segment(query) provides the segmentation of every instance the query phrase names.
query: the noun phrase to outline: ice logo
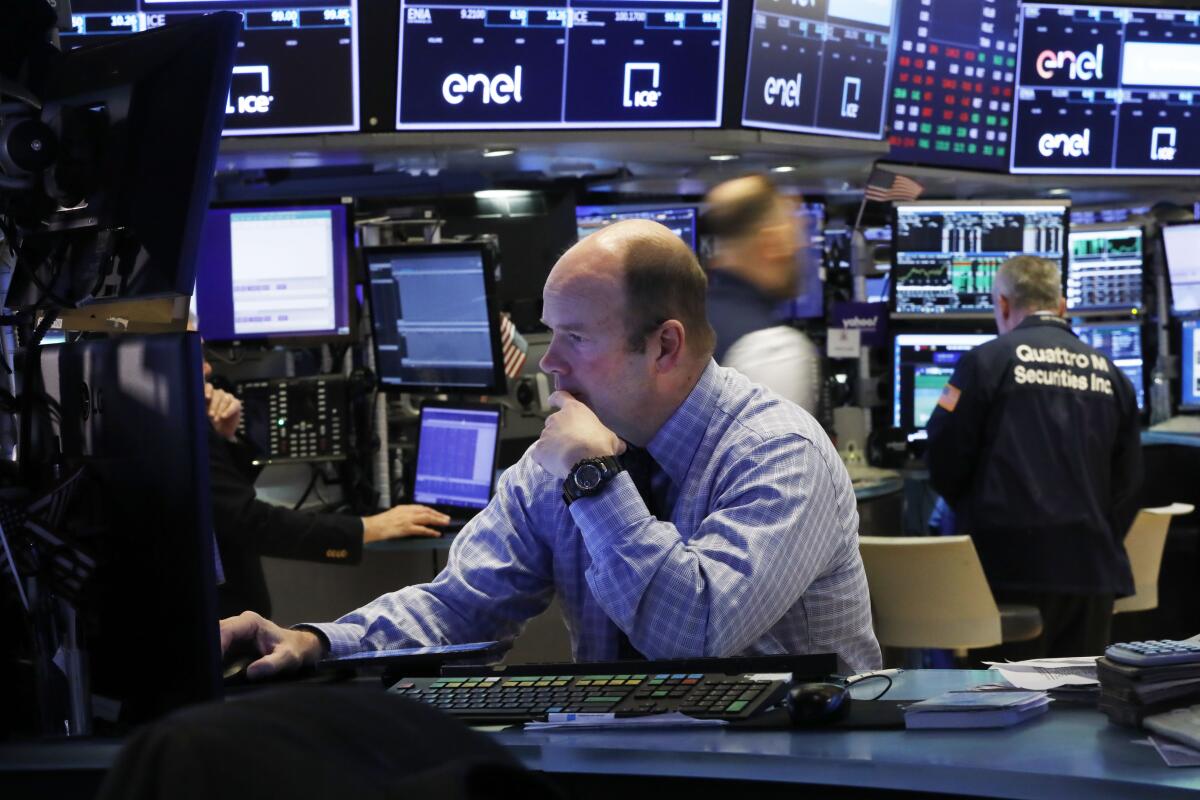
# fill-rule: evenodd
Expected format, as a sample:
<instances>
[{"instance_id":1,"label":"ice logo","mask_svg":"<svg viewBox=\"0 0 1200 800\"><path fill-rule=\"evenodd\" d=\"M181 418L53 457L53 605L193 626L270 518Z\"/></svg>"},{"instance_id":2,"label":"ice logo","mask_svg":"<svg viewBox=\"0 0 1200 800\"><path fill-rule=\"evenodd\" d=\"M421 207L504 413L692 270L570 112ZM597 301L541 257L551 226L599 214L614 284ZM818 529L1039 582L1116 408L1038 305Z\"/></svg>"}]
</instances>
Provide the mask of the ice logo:
<instances>
[{"instance_id":1,"label":"ice logo","mask_svg":"<svg viewBox=\"0 0 1200 800\"><path fill-rule=\"evenodd\" d=\"M232 94L227 97L226 114L264 114L270 112L270 106L274 98L270 93L270 74L268 66L235 66L232 70L232 75L247 74L255 74L259 76L260 88L260 94L241 95L234 101Z\"/></svg>"},{"instance_id":2,"label":"ice logo","mask_svg":"<svg viewBox=\"0 0 1200 800\"><path fill-rule=\"evenodd\" d=\"M494 76L478 73L465 76L460 73L453 73L447 76L442 85L442 94L445 101L452 105L462 104L465 96L480 91L482 102L486 104L494 103L498 105L504 105L510 102L522 103L522 66L516 65L511 75L503 73Z\"/></svg>"},{"instance_id":3,"label":"ice logo","mask_svg":"<svg viewBox=\"0 0 1200 800\"><path fill-rule=\"evenodd\" d=\"M1061 51L1043 50L1036 58L1036 71L1043 80L1051 80L1058 70L1065 67L1069 69L1070 80L1089 81L1093 79L1102 79L1103 45L1098 43L1094 52L1083 51L1077 55L1074 51Z\"/></svg>"},{"instance_id":4,"label":"ice logo","mask_svg":"<svg viewBox=\"0 0 1200 800\"><path fill-rule=\"evenodd\" d=\"M1090 128L1085 128L1083 132L1074 134L1058 133L1046 133L1041 136L1038 142L1038 150L1043 157L1050 158L1060 149L1063 156L1071 158L1084 157L1088 156L1090 151Z\"/></svg>"}]
</instances>

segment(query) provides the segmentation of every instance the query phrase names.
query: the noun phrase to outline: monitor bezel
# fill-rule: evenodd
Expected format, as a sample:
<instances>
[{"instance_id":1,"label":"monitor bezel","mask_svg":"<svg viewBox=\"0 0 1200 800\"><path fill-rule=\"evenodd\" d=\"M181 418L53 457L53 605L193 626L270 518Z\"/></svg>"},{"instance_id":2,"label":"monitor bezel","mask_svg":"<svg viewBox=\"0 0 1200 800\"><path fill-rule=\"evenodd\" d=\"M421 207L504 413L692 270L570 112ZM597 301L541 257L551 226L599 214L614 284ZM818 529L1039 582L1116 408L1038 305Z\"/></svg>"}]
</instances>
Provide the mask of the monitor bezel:
<instances>
[{"instance_id":1,"label":"monitor bezel","mask_svg":"<svg viewBox=\"0 0 1200 800\"><path fill-rule=\"evenodd\" d=\"M501 436L505 422L503 405L496 402L447 401L434 399L424 399L420 405L417 424L417 431L414 444L414 461L405 484L409 498L416 498L417 465L419 458L421 443L421 434L426 409L439 409L469 411L482 411L495 412L497 416L497 433L492 459L493 468L490 476L489 493L489 504L495 493ZM462 508L473 508L468 506L455 506Z\"/></svg>"},{"instance_id":2,"label":"monitor bezel","mask_svg":"<svg viewBox=\"0 0 1200 800\"><path fill-rule=\"evenodd\" d=\"M219 211L292 208L299 209L338 206L343 206L345 213L346 259L346 293L345 298L349 333L344 334L311 332L292 334L271 334L221 338L205 336L205 344L244 348L301 347L327 344L351 344L358 340L359 314L355 300L356 286L360 278L355 234L354 203L353 198L339 198L309 199L261 200L212 203L205 213ZM195 304L202 325L204 317L197 298Z\"/></svg>"},{"instance_id":3,"label":"monitor bezel","mask_svg":"<svg viewBox=\"0 0 1200 800\"><path fill-rule=\"evenodd\" d=\"M374 334L373 318L370 334L371 344L376 370L376 382L378 389L385 392L419 394L444 394L463 397L499 396L507 393L507 383L500 341L500 316L498 307L495 253L487 242L470 242L455 242L387 245L361 248L361 262L364 274L364 303L368 304L372 316L374 312L370 273L370 258L375 255L388 256L416 253L456 251L478 253L483 261L484 283L493 360L493 367L490 385L474 387L455 385L421 384L401 384L385 382L382 373L378 368L380 362L377 338Z\"/></svg>"},{"instance_id":4,"label":"monitor bezel","mask_svg":"<svg viewBox=\"0 0 1200 800\"><path fill-rule=\"evenodd\" d=\"M1147 309L1146 298L1147 294L1146 277L1148 232L1145 225L1140 223L1130 224L1106 224L1095 224L1076 225L1067 233L1067 261L1066 270L1063 276L1063 295L1069 305L1068 290L1072 261L1070 240L1073 235L1080 234L1131 231L1139 231L1141 238L1141 296L1139 304L1135 307L1105 308L1072 308L1068 305L1066 316L1070 318L1113 318L1140 317Z\"/></svg>"},{"instance_id":5,"label":"monitor bezel","mask_svg":"<svg viewBox=\"0 0 1200 800\"><path fill-rule=\"evenodd\" d=\"M1067 265L1069 255L1070 215L1071 201L1067 199L1044 199L985 200L923 200L893 203L890 218L892 232L891 273L892 279L889 288L888 306L889 318L893 320L953 320L967 323L994 319L994 311L951 312L939 314L928 314L897 311L899 238L898 223L901 209L918 208L931 209L941 207L964 209L975 207L1038 206L1049 208L1062 207L1063 252L1059 262L1061 284L1060 289L1065 296Z\"/></svg>"},{"instance_id":6,"label":"monitor bezel","mask_svg":"<svg viewBox=\"0 0 1200 800\"><path fill-rule=\"evenodd\" d=\"M1200 233L1200 220L1182 220L1178 221L1165 222L1160 225L1158 238L1162 254L1162 260L1167 287L1170 298L1170 316L1180 319L1191 319L1200 318L1200 307L1187 310L1181 310L1176 307L1175 288L1175 283L1172 277L1170 254L1168 250L1166 232L1167 228L1195 227Z\"/></svg>"}]
</instances>

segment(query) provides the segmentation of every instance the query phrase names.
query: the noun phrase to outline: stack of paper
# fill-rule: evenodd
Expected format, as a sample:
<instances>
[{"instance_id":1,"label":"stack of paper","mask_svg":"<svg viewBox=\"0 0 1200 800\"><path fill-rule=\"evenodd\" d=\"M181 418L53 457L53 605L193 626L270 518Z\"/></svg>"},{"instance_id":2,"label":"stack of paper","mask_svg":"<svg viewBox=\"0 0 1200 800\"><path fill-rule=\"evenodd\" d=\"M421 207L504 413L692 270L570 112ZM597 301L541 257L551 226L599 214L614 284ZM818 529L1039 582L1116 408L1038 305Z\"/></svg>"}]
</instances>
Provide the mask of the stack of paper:
<instances>
[{"instance_id":1,"label":"stack of paper","mask_svg":"<svg viewBox=\"0 0 1200 800\"><path fill-rule=\"evenodd\" d=\"M946 693L914 704L905 708L905 726L909 729L954 728L989 728L1010 726L1047 712L1051 700L1044 691L957 691Z\"/></svg>"}]
</instances>

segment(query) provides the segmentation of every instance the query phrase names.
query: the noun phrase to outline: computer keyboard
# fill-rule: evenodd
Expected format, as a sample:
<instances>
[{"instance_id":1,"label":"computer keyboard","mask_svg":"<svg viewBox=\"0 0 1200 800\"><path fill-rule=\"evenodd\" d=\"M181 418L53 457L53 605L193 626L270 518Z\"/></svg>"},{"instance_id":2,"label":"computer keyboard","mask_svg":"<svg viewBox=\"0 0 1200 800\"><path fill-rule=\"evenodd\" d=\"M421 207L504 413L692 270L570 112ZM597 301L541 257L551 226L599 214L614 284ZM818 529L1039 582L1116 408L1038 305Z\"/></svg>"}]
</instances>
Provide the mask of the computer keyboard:
<instances>
[{"instance_id":1,"label":"computer keyboard","mask_svg":"<svg viewBox=\"0 0 1200 800\"><path fill-rule=\"evenodd\" d=\"M693 717L731 720L746 719L781 700L787 686L783 680L757 679L744 675L689 673L617 674L454 677L401 679L387 691L427 703L470 723L497 724L545 720L550 713L614 713L622 717L679 711Z\"/></svg>"},{"instance_id":2,"label":"computer keyboard","mask_svg":"<svg viewBox=\"0 0 1200 800\"><path fill-rule=\"evenodd\" d=\"M1156 433L1174 433L1200 435L1200 415L1179 415L1153 426L1149 430Z\"/></svg>"}]
</instances>

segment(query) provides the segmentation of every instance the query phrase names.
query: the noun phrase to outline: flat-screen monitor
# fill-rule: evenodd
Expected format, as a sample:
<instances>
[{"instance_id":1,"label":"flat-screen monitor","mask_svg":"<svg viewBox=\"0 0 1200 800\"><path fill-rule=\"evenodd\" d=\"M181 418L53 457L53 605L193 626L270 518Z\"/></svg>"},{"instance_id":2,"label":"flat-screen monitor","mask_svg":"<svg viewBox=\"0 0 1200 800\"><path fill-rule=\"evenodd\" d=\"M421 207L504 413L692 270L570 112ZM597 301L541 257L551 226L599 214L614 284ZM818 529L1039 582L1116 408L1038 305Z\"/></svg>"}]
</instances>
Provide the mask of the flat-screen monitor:
<instances>
[{"instance_id":1,"label":"flat-screen monitor","mask_svg":"<svg viewBox=\"0 0 1200 800\"><path fill-rule=\"evenodd\" d=\"M889 275L866 278L866 301L870 303L886 303L888 300L888 295Z\"/></svg>"},{"instance_id":2,"label":"flat-screen monitor","mask_svg":"<svg viewBox=\"0 0 1200 800\"><path fill-rule=\"evenodd\" d=\"M334 202L317 204L289 204L211 208L206 216L197 272L195 302L201 333L209 341L224 342L265 340L286 343L351 337L352 329L349 283L352 214L347 203Z\"/></svg>"},{"instance_id":3,"label":"flat-screen monitor","mask_svg":"<svg viewBox=\"0 0 1200 800\"><path fill-rule=\"evenodd\" d=\"M1128 223L1133 217L1149 215L1151 211L1151 206L1117 206L1115 207L1085 208L1072 207L1070 214L1070 222L1072 226L1093 225L1118 225Z\"/></svg>"},{"instance_id":4,"label":"flat-screen monitor","mask_svg":"<svg viewBox=\"0 0 1200 800\"><path fill-rule=\"evenodd\" d=\"M1008 171L1010 156L1010 138L1018 39L1018 0L899 0L895 49L888 106L890 160L970 169Z\"/></svg>"},{"instance_id":5,"label":"flat-screen monitor","mask_svg":"<svg viewBox=\"0 0 1200 800\"><path fill-rule=\"evenodd\" d=\"M821 277L824 248L825 204L818 202L802 202L797 204L795 213L806 244L798 253L799 265L798 293L785 310L785 316L792 319L805 319L818 318L824 316L824 292Z\"/></svg>"},{"instance_id":6,"label":"flat-screen monitor","mask_svg":"<svg viewBox=\"0 0 1200 800\"><path fill-rule=\"evenodd\" d=\"M483 509L491 499L495 479L501 424L501 410L499 406L482 404L426 403L421 407L418 431L416 464L413 477L413 501L446 510L452 516L469 514Z\"/></svg>"},{"instance_id":7,"label":"flat-screen monitor","mask_svg":"<svg viewBox=\"0 0 1200 800\"><path fill-rule=\"evenodd\" d=\"M225 136L342 132L359 130L359 0L197 0L71 0L72 28L61 32L64 48L93 43L114 36L169 26L215 10L236 11L243 16L231 89L225 102Z\"/></svg>"},{"instance_id":8,"label":"flat-screen monitor","mask_svg":"<svg viewBox=\"0 0 1200 800\"><path fill-rule=\"evenodd\" d=\"M369 295L378 380L383 388L401 391L482 395L504 393L506 385L500 348L499 321L494 292L494 261L490 247L481 243L446 244L368 248L363 251L369 278Z\"/></svg>"},{"instance_id":9,"label":"flat-screen monitor","mask_svg":"<svg viewBox=\"0 0 1200 800\"><path fill-rule=\"evenodd\" d=\"M885 95L889 82L896 0L833 0L797 3L792 0L755 0L752 16L742 117L743 126L871 139L883 137Z\"/></svg>"},{"instance_id":10,"label":"flat-screen monitor","mask_svg":"<svg viewBox=\"0 0 1200 800\"><path fill-rule=\"evenodd\" d=\"M1135 390L1139 411L1145 407L1145 380L1141 328L1141 324L1137 322L1105 322L1077 323L1073 324L1073 329L1080 340L1107 355L1114 363L1129 379Z\"/></svg>"},{"instance_id":11,"label":"flat-screen monitor","mask_svg":"<svg viewBox=\"0 0 1200 800\"><path fill-rule=\"evenodd\" d=\"M572 0L538 5L400 0L396 125L398 129L657 128L720 126L722 107L727 0Z\"/></svg>"},{"instance_id":12,"label":"flat-screen monitor","mask_svg":"<svg viewBox=\"0 0 1200 800\"><path fill-rule=\"evenodd\" d=\"M1197 36L1197 10L1023 2L1021 14L1017 96L1011 170L1019 173L1200 174L1200 118L1193 98L1200 89L1200 40Z\"/></svg>"},{"instance_id":13,"label":"flat-screen monitor","mask_svg":"<svg viewBox=\"0 0 1200 800\"><path fill-rule=\"evenodd\" d=\"M1200 320L1183 320L1181 343L1181 386L1180 407L1189 410L1200 410Z\"/></svg>"},{"instance_id":14,"label":"flat-screen monitor","mask_svg":"<svg viewBox=\"0 0 1200 800\"><path fill-rule=\"evenodd\" d=\"M576 213L577 230L579 239L616 222L633 219L648 219L664 225L683 240L694 252L697 247L697 211L695 207L651 205L620 205L598 206L577 206Z\"/></svg>"},{"instance_id":15,"label":"flat-screen monitor","mask_svg":"<svg viewBox=\"0 0 1200 800\"><path fill-rule=\"evenodd\" d=\"M962 355L977 346L995 338L993 334L935 333L904 333L893 336L892 381L892 426L910 431L923 431L936 406L943 389L950 379Z\"/></svg>"},{"instance_id":16,"label":"flat-screen monitor","mask_svg":"<svg viewBox=\"0 0 1200 800\"><path fill-rule=\"evenodd\" d=\"M1172 309L1174 313L1184 315L1200 313L1200 222L1189 224L1164 225L1162 229L1164 252L1171 287Z\"/></svg>"},{"instance_id":17,"label":"flat-screen monitor","mask_svg":"<svg viewBox=\"0 0 1200 800\"><path fill-rule=\"evenodd\" d=\"M1112 314L1137 315L1143 307L1143 229L1138 227L1108 227L1090 228L1072 227L1069 237L1070 250L1066 283L1066 295L1069 311L1078 314Z\"/></svg>"},{"instance_id":18,"label":"flat-screen monitor","mask_svg":"<svg viewBox=\"0 0 1200 800\"><path fill-rule=\"evenodd\" d=\"M995 273L1007 258L1020 254L1037 255L1064 264L1066 253L1068 203L1053 201L934 201L897 204L894 211L892 313L898 316L950 315L985 318L993 313L992 286Z\"/></svg>"}]
</instances>

